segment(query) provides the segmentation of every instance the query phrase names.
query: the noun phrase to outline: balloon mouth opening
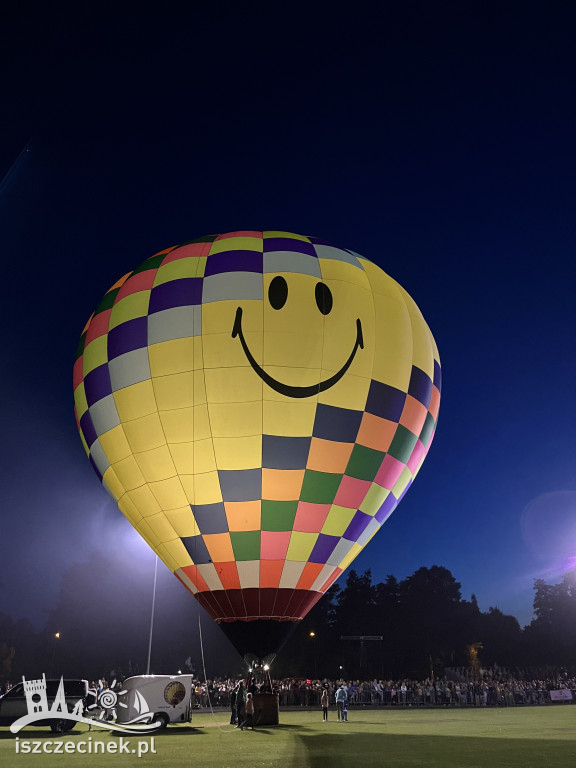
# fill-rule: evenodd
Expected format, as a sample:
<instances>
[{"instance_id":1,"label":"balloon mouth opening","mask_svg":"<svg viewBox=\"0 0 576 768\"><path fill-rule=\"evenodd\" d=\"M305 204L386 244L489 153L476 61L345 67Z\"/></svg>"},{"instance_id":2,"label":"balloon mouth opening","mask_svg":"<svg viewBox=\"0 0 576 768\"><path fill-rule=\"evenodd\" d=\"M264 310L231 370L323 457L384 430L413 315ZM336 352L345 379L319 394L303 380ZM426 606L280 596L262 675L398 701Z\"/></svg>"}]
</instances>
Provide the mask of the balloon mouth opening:
<instances>
[{"instance_id":1,"label":"balloon mouth opening","mask_svg":"<svg viewBox=\"0 0 576 768\"><path fill-rule=\"evenodd\" d=\"M264 659L276 656L284 646L302 619L286 619L282 621L271 619L254 619L248 620L220 621L219 625L230 642L242 657L252 656L258 659Z\"/></svg>"},{"instance_id":2,"label":"balloon mouth opening","mask_svg":"<svg viewBox=\"0 0 576 768\"><path fill-rule=\"evenodd\" d=\"M323 595L320 591L300 589L262 588L249 588L196 592L194 596L219 625L232 644L241 655L252 654L261 659L280 650L288 639L294 629Z\"/></svg>"}]
</instances>

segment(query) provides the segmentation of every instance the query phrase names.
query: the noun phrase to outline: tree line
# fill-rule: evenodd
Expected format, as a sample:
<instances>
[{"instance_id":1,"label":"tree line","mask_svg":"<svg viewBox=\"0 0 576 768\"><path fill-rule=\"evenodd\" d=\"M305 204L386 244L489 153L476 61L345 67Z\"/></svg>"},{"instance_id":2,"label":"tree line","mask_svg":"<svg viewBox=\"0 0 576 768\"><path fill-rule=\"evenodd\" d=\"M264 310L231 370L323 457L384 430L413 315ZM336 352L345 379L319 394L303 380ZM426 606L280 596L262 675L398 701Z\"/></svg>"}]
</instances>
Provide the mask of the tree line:
<instances>
[{"instance_id":1,"label":"tree line","mask_svg":"<svg viewBox=\"0 0 576 768\"><path fill-rule=\"evenodd\" d=\"M566 573L558 585L539 579L534 582L534 619L523 629L515 618L493 607L482 613L474 596L464 601L460 585L448 569L436 566L420 568L400 582L391 574L382 582L374 583L369 570L361 574L350 571L343 586L334 585L295 629L274 662L275 677L392 679L442 676L446 667L548 667L576 672L576 569ZM146 672L150 619L152 576L144 565L95 552L88 563L73 566L63 579L60 595L43 629L38 630L26 619L15 620L0 612L0 684L40 674L95 678L113 673L119 677ZM195 671L201 677L234 676L243 673L243 664L222 633L168 571L158 581L150 672L161 674ZM200 619L204 640L201 648L199 632Z\"/></svg>"},{"instance_id":2,"label":"tree line","mask_svg":"<svg viewBox=\"0 0 576 768\"><path fill-rule=\"evenodd\" d=\"M493 607L482 613L473 594L469 601L462 598L461 585L448 569L440 566L422 567L401 582L390 574L384 582L373 583L370 570L360 574L353 570L348 574L344 587L334 585L305 618L290 642L280 655L279 661L286 672L301 673L304 664L310 677L328 677L396 679L406 677L416 679L442 675L446 667L541 667L576 669L576 646L573 640L576 627L576 569L566 573L559 584L552 585L539 578L534 583L534 618L523 630L516 618Z\"/></svg>"}]
</instances>

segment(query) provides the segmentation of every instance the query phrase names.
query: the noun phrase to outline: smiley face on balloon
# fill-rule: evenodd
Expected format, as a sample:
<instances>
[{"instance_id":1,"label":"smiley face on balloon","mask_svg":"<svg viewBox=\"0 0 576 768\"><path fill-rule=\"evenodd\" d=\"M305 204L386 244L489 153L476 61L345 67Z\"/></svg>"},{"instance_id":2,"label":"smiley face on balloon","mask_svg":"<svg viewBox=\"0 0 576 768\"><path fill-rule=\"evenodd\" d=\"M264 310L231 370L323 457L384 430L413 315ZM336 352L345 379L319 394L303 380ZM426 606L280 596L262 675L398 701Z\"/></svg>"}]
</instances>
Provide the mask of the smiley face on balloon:
<instances>
[{"instance_id":1,"label":"smiley face on balloon","mask_svg":"<svg viewBox=\"0 0 576 768\"><path fill-rule=\"evenodd\" d=\"M357 254L315 238L288 233L243 231L208 237L161 251L114 284L84 329L74 370L75 406L80 433L93 466L122 511L170 569L218 622L262 620L299 621L381 527L412 483L430 447L437 420L440 396L440 365L436 345L422 315L407 293L375 264Z\"/></svg>"}]
</instances>

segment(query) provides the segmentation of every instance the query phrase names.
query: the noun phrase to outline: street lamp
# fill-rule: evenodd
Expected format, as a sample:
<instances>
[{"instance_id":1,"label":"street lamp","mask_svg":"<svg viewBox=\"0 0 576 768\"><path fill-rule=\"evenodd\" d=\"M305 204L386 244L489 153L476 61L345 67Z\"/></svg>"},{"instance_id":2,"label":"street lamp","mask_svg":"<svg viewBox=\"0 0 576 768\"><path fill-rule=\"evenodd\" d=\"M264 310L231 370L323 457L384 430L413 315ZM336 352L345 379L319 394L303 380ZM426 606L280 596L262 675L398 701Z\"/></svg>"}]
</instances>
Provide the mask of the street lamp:
<instances>
[{"instance_id":1,"label":"street lamp","mask_svg":"<svg viewBox=\"0 0 576 768\"><path fill-rule=\"evenodd\" d=\"M314 666L314 679L318 679L317 671L317 667L316 644L316 634L313 630L309 632L309 638L310 636L313 640L313 644Z\"/></svg>"},{"instance_id":2,"label":"street lamp","mask_svg":"<svg viewBox=\"0 0 576 768\"><path fill-rule=\"evenodd\" d=\"M53 673L57 643L53 641L53 652L52 656L51 665L50 677L53 677ZM61 632L57 632L53 634L54 641L55 641L59 640L61 636L60 633Z\"/></svg>"}]
</instances>

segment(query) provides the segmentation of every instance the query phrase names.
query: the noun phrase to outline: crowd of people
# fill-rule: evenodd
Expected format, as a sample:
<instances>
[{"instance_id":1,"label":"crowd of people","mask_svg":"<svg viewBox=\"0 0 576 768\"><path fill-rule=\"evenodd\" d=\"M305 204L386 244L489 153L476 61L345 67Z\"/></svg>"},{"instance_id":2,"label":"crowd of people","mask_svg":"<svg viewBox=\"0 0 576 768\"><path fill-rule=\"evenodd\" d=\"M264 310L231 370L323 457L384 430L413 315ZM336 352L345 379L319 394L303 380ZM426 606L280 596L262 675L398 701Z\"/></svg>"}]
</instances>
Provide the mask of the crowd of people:
<instances>
[{"instance_id":1,"label":"crowd of people","mask_svg":"<svg viewBox=\"0 0 576 768\"><path fill-rule=\"evenodd\" d=\"M205 681L193 680L192 705L200 708L217 707L230 708L232 712L231 723L238 724L238 706L245 707L247 697L259 692L273 692L278 694L280 707L317 707L323 710L326 718L328 708L337 707L339 718L346 719L345 714L339 710L353 706L413 707L477 707L538 705L547 704L559 697L550 696L552 691L571 692L562 699L572 703L576 702L576 677L571 677L564 671L553 674L541 670L531 671L509 670L498 668L477 671L470 668L448 669L442 679L428 678L424 680L403 679L399 680L346 680L287 678L258 685L253 679L248 688L240 686L238 679L218 678ZM91 688L99 692L110 687L105 679L91 682ZM8 681L0 689L0 695L12 687ZM115 680L110 686L115 690L120 690L121 682Z\"/></svg>"},{"instance_id":2,"label":"crowd of people","mask_svg":"<svg viewBox=\"0 0 576 768\"><path fill-rule=\"evenodd\" d=\"M535 676L529 674L525 677L518 672L499 669L475 673L471 670L450 671L441 679L428 678L424 680L342 680L290 678L272 681L272 690L279 695L279 707L312 707L325 708L326 692L330 708L336 706L336 695L341 686L346 690L346 705L357 706L456 707L514 706L548 704L552 699L550 691L570 691L572 696L568 701L576 702L576 677L570 677L565 673ZM192 702L199 707L229 707L234 690L238 684L236 680L218 678L204 682L197 681ZM252 692L258 692L258 687L253 687Z\"/></svg>"}]
</instances>

